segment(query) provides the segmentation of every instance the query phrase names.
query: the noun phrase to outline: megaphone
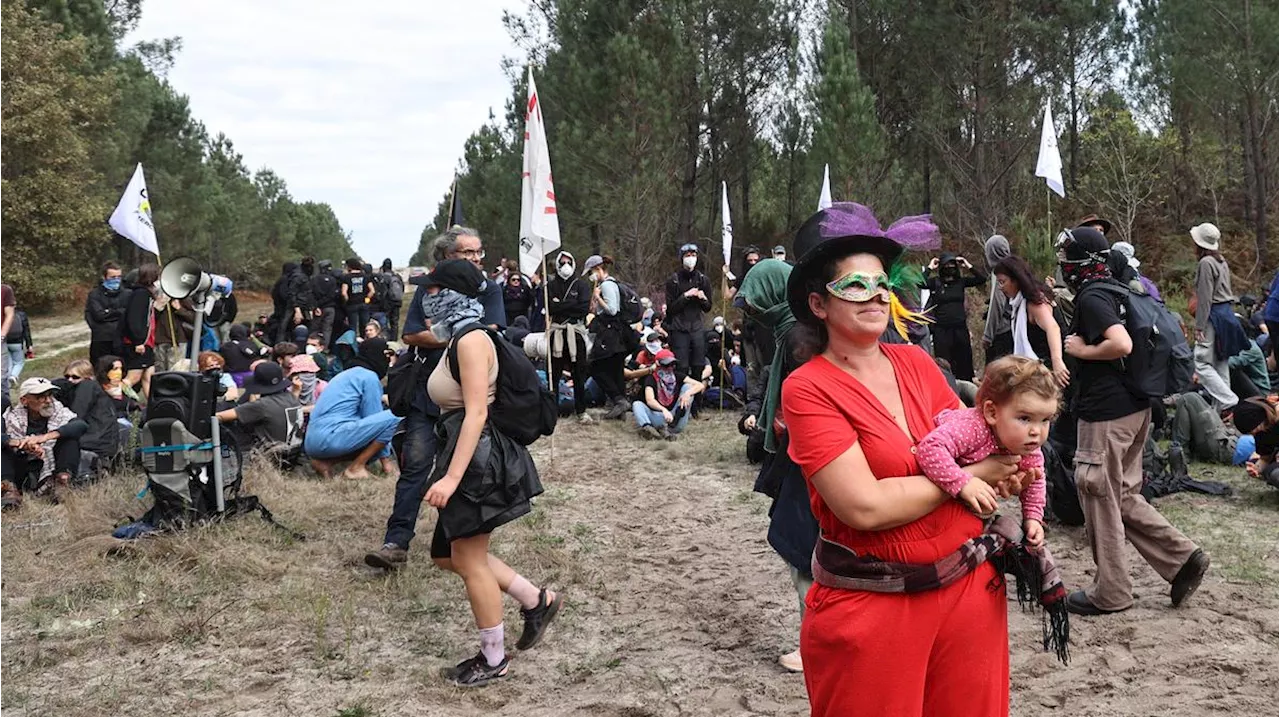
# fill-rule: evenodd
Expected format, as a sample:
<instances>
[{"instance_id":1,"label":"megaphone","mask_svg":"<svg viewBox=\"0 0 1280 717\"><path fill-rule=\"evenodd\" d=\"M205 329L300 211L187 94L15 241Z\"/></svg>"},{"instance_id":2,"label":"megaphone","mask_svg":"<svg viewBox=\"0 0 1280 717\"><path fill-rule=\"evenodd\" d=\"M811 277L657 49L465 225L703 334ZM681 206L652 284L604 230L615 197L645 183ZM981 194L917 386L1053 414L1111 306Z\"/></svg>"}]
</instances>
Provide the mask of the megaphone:
<instances>
[{"instance_id":1,"label":"megaphone","mask_svg":"<svg viewBox=\"0 0 1280 717\"><path fill-rule=\"evenodd\" d=\"M224 276L204 272L197 261L189 257L178 257L165 264L161 272L159 284L163 293L171 298L180 299L192 297L196 302L209 296L226 296L232 293L232 281Z\"/></svg>"}]
</instances>

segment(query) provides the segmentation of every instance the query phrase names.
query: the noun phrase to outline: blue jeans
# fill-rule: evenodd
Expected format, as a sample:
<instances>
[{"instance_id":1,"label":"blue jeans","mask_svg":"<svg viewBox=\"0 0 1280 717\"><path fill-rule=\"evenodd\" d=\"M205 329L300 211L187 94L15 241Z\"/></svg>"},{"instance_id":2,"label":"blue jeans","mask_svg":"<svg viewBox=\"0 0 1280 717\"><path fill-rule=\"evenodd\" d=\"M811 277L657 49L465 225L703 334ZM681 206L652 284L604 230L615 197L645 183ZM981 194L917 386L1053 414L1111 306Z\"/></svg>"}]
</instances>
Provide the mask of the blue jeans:
<instances>
[{"instance_id":1,"label":"blue jeans","mask_svg":"<svg viewBox=\"0 0 1280 717\"><path fill-rule=\"evenodd\" d=\"M667 426L665 418L661 411L655 411L642 401L634 401L632 410L638 427L652 426L660 429L665 427L673 434L681 433L687 425L691 416L691 410L685 410L672 426ZM691 386L681 386L680 396L684 396L691 391ZM673 417L677 411L672 410Z\"/></svg>"},{"instance_id":2,"label":"blue jeans","mask_svg":"<svg viewBox=\"0 0 1280 717\"><path fill-rule=\"evenodd\" d=\"M7 378L17 383L25 362L25 348L22 342L17 343L6 343L5 348L9 364L9 373Z\"/></svg>"},{"instance_id":3,"label":"blue jeans","mask_svg":"<svg viewBox=\"0 0 1280 717\"><path fill-rule=\"evenodd\" d=\"M411 410L405 421L405 434L401 457L401 474L396 484L393 510L387 522L384 543L392 543L407 550L415 534L415 527L427 488L427 481L433 467L438 446L435 431L437 416L427 414L425 387L415 399Z\"/></svg>"}]
</instances>

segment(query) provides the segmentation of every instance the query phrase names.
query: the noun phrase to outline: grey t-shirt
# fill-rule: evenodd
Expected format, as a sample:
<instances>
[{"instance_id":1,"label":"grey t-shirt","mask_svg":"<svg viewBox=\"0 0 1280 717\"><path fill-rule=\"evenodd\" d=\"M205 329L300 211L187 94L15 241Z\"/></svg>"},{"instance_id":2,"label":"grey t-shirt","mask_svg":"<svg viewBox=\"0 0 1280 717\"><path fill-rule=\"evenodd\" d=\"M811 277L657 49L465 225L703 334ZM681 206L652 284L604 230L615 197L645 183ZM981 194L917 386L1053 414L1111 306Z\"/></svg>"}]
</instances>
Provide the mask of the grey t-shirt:
<instances>
[{"instance_id":1,"label":"grey t-shirt","mask_svg":"<svg viewBox=\"0 0 1280 717\"><path fill-rule=\"evenodd\" d=\"M302 409L299 400L289 390L274 394L263 396L254 401L243 403L236 407L237 420L245 429L251 430L256 440L271 443L288 443L300 437L302 422Z\"/></svg>"}]
</instances>

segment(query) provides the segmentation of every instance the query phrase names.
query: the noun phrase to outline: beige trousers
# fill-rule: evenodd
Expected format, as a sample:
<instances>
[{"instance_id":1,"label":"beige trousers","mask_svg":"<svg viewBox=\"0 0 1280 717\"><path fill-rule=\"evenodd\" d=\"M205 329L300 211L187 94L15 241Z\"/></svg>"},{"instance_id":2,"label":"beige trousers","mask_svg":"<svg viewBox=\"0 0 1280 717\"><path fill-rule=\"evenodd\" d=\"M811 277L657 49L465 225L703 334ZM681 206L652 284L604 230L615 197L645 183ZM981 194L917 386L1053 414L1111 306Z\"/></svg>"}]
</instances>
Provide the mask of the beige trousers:
<instances>
[{"instance_id":1,"label":"beige trousers","mask_svg":"<svg viewBox=\"0 0 1280 717\"><path fill-rule=\"evenodd\" d=\"M1079 421L1075 476L1093 558L1097 567L1094 582L1085 592L1094 606L1107 610L1125 609L1133 604L1132 587L1124 543L1127 539L1162 578L1171 582L1197 546L1173 526L1141 496L1143 448L1150 425L1150 409L1114 420L1097 422Z\"/></svg>"}]
</instances>

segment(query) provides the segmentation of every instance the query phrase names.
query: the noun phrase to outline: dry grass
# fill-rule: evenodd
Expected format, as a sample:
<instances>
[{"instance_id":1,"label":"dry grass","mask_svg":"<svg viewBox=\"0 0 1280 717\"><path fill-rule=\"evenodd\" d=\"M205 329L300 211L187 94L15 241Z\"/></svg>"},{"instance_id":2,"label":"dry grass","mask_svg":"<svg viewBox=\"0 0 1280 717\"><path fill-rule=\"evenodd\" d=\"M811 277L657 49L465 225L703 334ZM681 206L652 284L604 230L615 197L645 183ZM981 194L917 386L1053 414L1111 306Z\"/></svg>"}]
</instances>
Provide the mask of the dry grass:
<instances>
[{"instance_id":1,"label":"dry grass","mask_svg":"<svg viewBox=\"0 0 1280 717\"><path fill-rule=\"evenodd\" d=\"M113 479L77 492L60 507L34 501L3 517L3 707L6 715L112 716L139 714L364 716L489 714L507 708L526 715L795 714L805 711L803 682L776 669L775 656L794 648L798 618L783 566L765 542L767 500L751 492L754 470L744 465L740 441L729 419L697 420L677 443L643 443L624 425L564 426L557 435L554 467L545 441L535 449L547 489L531 514L495 534L494 551L531 579L565 591L569 601L543 646L514 660L511 680L484 690L462 691L444 685L437 670L475 651L475 633L460 581L433 568L426 557L433 512L424 509L409 565L389 577L362 565L363 553L379 545L392 499L392 480L324 481L251 464L245 484L288 526L308 536L300 542L252 516L137 543L106 556L112 541L101 536L123 517L143 513L140 476ZM1239 619L1270 652L1247 657L1275 673L1276 503L1274 491L1231 478L1241 489L1231 500L1175 495L1160 504L1212 551L1218 566L1198 607L1173 616L1204 614L1221 636L1204 633L1205 641L1241 640L1214 608L1215 597L1258 593ZM1064 705L1096 705L1086 681L1091 646L1085 643L1070 671L1047 670L1070 686ZM1063 543L1069 582L1084 579L1078 532L1064 531L1050 538ZM1082 714L1185 714L1170 700ZM1014 653L1040 659L1016 635L1039 630L1038 619L1013 613ZM1037 701L1015 690L1015 714L1038 714ZM515 606L507 600L509 646L522 624ZM1249 708L1259 685L1221 703ZM1015 684L1030 669L1015 659ZM1146 659L1161 654L1155 639Z\"/></svg>"}]
</instances>

